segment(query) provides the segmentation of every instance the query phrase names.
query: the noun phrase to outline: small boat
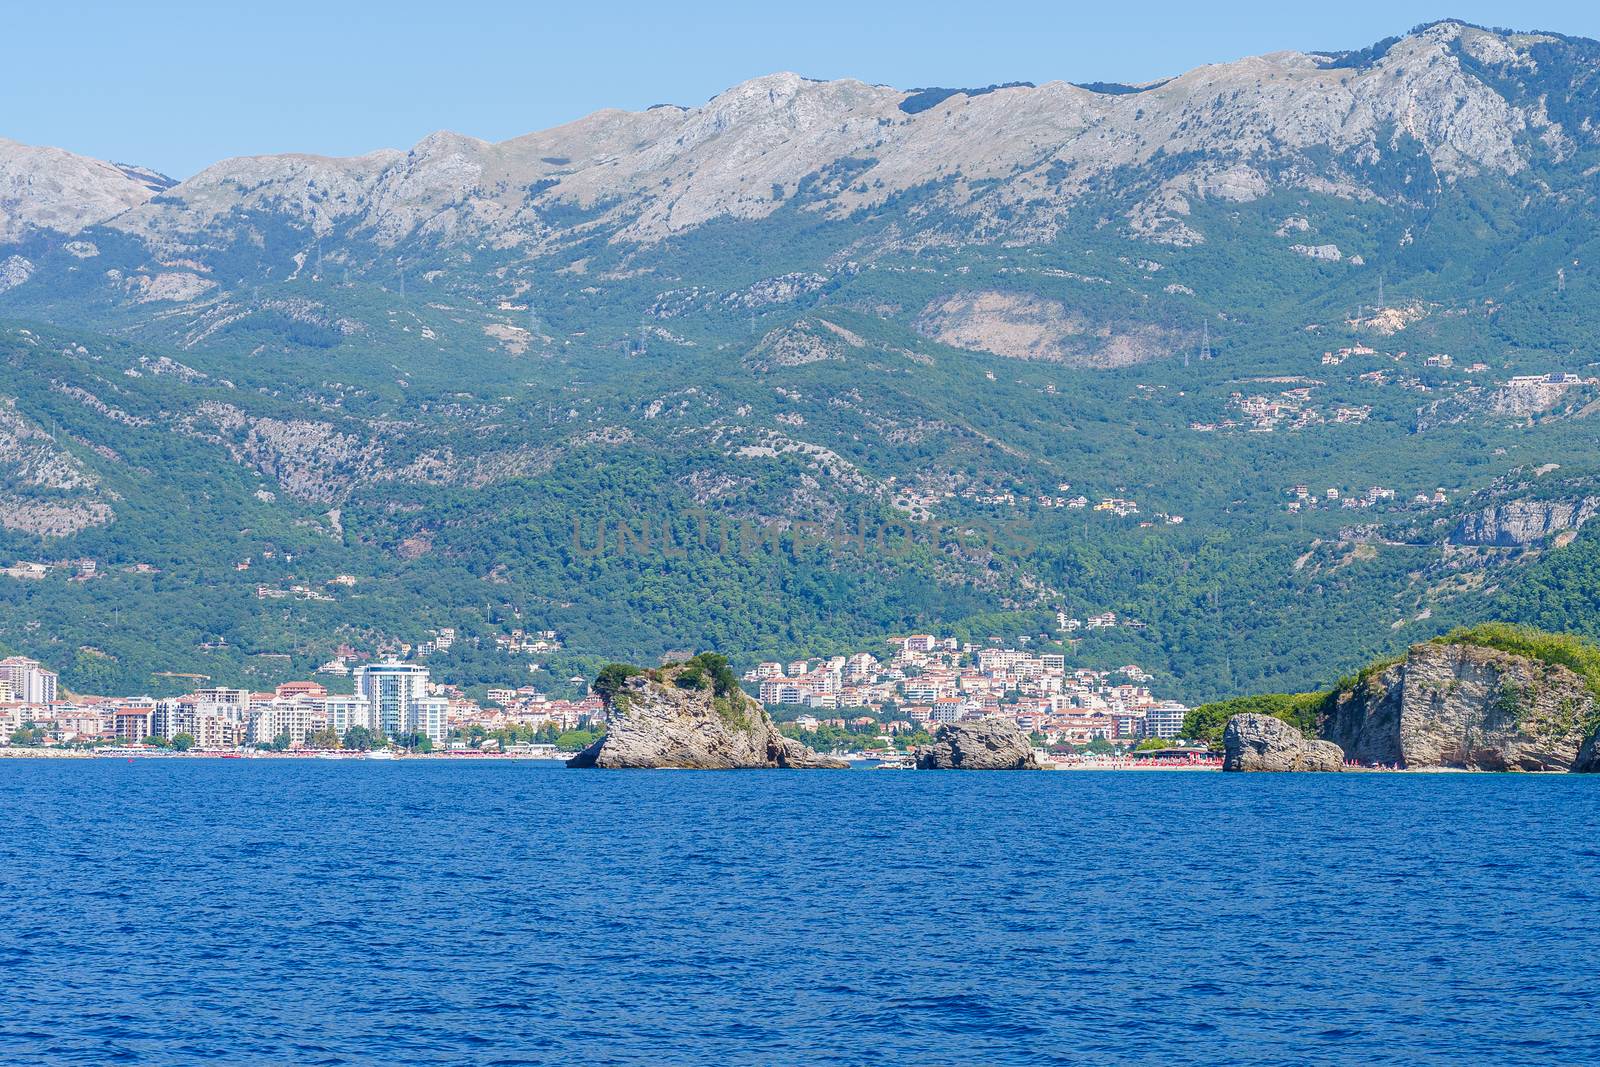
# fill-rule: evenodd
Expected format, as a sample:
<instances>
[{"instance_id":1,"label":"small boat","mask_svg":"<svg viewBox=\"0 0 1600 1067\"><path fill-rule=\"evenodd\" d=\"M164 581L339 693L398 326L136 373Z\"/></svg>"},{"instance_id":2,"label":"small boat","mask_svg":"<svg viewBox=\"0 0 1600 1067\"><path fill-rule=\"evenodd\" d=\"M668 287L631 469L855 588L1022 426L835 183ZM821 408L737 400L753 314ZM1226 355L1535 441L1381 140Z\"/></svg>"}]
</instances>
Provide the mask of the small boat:
<instances>
[{"instance_id":1,"label":"small boat","mask_svg":"<svg viewBox=\"0 0 1600 1067\"><path fill-rule=\"evenodd\" d=\"M368 752L365 758L372 760L392 760L396 758L394 751L387 749L379 749Z\"/></svg>"}]
</instances>

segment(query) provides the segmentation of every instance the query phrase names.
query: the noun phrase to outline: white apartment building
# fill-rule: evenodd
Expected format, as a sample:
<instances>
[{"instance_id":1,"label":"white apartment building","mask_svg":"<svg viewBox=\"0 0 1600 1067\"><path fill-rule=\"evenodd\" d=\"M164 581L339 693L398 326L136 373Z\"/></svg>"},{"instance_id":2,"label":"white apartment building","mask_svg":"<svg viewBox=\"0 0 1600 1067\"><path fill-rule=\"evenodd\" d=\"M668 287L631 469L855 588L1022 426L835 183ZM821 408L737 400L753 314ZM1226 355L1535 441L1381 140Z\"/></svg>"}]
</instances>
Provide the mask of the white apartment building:
<instances>
[{"instance_id":1,"label":"white apartment building","mask_svg":"<svg viewBox=\"0 0 1600 1067\"><path fill-rule=\"evenodd\" d=\"M950 680L923 678L912 678L902 683L901 689L905 699L912 702L930 702L954 694L956 687Z\"/></svg>"},{"instance_id":2,"label":"white apartment building","mask_svg":"<svg viewBox=\"0 0 1600 1067\"><path fill-rule=\"evenodd\" d=\"M803 704L810 693L810 689L794 683L775 680L762 681L759 691L759 701L765 705L782 704Z\"/></svg>"},{"instance_id":3,"label":"white apartment building","mask_svg":"<svg viewBox=\"0 0 1600 1067\"><path fill-rule=\"evenodd\" d=\"M856 684L869 681L879 672L879 661L868 653L859 653L848 658L843 667L842 673L843 681L847 684Z\"/></svg>"},{"instance_id":4,"label":"white apartment building","mask_svg":"<svg viewBox=\"0 0 1600 1067\"><path fill-rule=\"evenodd\" d=\"M151 716L150 734L170 742L180 733L187 733L194 737L194 704L190 702L173 699L156 700Z\"/></svg>"},{"instance_id":5,"label":"white apartment building","mask_svg":"<svg viewBox=\"0 0 1600 1067\"><path fill-rule=\"evenodd\" d=\"M47 704L56 702L58 693L58 675L42 666L39 661L17 656L0 660L0 680L10 684L13 699L26 703Z\"/></svg>"},{"instance_id":6,"label":"white apartment building","mask_svg":"<svg viewBox=\"0 0 1600 1067\"><path fill-rule=\"evenodd\" d=\"M443 746L446 740L448 730L447 723L449 703L448 698L431 696L418 698L413 704L408 732L420 733L428 737L435 746Z\"/></svg>"},{"instance_id":7,"label":"white apartment building","mask_svg":"<svg viewBox=\"0 0 1600 1067\"><path fill-rule=\"evenodd\" d=\"M359 694L347 695L331 695L317 699L329 724L342 737L351 728L359 726L369 730L376 730L376 724L371 703Z\"/></svg>"},{"instance_id":8,"label":"white apartment building","mask_svg":"<svg viewBox=\"0 0 1600 1067\"><path fill-rule=\"evenodd\" d=\"M251 738L257 744L269 743L281 736L286 736L291 744L303 745L312 734L328 726L328 712L319 698L279 698L256 706L252 711Z\"/></svg>"},{"instance_id":9,"label":"white apartment building","mask_svg":"<svg viewBox=\"0 0 1600 1067\"><path fill-rule=\"evenodd\" d=\"M1165 701L1146 708L1145 715L1145 736L1163 739L1174 739L1181 736L1184 719L1190 709L1177 702Z\"/></svg>"}]
</instances>

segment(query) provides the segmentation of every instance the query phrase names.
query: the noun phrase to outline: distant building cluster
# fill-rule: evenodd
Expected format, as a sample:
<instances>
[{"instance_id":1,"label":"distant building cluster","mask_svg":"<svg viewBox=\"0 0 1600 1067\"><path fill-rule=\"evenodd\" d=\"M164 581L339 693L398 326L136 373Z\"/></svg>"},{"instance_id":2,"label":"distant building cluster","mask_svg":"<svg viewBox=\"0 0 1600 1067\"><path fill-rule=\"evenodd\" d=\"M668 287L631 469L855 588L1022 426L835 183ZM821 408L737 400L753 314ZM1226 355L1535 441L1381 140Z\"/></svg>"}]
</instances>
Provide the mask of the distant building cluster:
<instances>
[{"instance_id":1,"label":"distant building cluster","mask_svg":"<svg viewBox=\"0 0 1600 1067\"><path fill-rule=\"evenodd\" d=\"M390 659L347 668L342 659L334 660L353 681L353 693L337 694L315 681L287 682L266 693L227 687L203 687L176 698L62 696L57 674L31 659L13 657L0 661L0 742L25 728L38 732L44 743L106 742L135 746L149 741L170 744L186 736L194 751L225 752L253 745L295 749L326 747L328 730L344 739L355 729L366 730L373 740L426 737L434 748L446 747L452 734L478 726L490 732L509 726L570 730L590 725L601 720L601 701L593 696L579 701L551 700L532 688L490 688L486 708L451 686L433 682L426 665ZM448 630L435 632L434 645L446 634Z\"/></svg>"},{"instance_id":2,"label":"distant building cluster","mask_svg":"<svg viewBox=\"0 0 1600 1067\"><path fill-rule=\"evenodd\" d=\"M1348 491L1335 487L1329 487L1320 493L1312 490L1307 484L1297 484L1284 490L1288 496L1287 511L1294 512L1324 508L1362 509L1397 503L1398 496L1395 489L1381 486L1371 486L1363 491ZM1430 507L1448 503L1446 491L1441 487L1431 493L1417 493L1408 500L1411 505Z\"/></svg>"},{"instance_id":3,"label":"distant building cluster","mask_svg":"<svg viewBox=\"0 0 1600 1067\"><path fill-rule=\"evenodd\" d=\"M507 635L496 635L495 642L497 649L512 654L545 654L560 651L563 646L555 630L543 630L530 633L520 629L516 629Z\"/></svg>"},{"instance_id":4,"label":"distant building cluster","mask_svg":"<svg viewBox=\"0 0 1600 1067\"><path fill-rule=\"evenodd\" d=\"M885 724L886 733L991 716L1008 718L1051 743L1084 744L1098 738L1115 741L1179 737L1188 707L1175 701L1156 699L1145 684L1150 676L1135 664L1110 671L1067 668L1064 655L975 645L924 633L891 640L894 652L885 662L866 652L819 661L762 662L745 679L757 687L762 704L799 706L820 710L859 708L879 712L890 704L898 706L902 716ZM844 719L804 715L795 721L804 729L824 724L847 725ZM1114 626L1115 616L1107 613L1090 621Z\"/></svg>"},{"instance_id":5,"label":"distant building cluster","mask_svg":"<svg viewBox=\"0 0 1600 1067\"><path fill-rule=\"evenodd\" d=\"M1085 630L1089 631L1116 628L1120 626L1132 629L1141 630L1145 628L1145 624L1136 620L1119 618L1115 612L1109 611L1091 615L1082 619L1069 616L1065 610L1058 610L1056 614L1057 630L1064 634L1071 634Z\"/></svg>"}]
</instances>

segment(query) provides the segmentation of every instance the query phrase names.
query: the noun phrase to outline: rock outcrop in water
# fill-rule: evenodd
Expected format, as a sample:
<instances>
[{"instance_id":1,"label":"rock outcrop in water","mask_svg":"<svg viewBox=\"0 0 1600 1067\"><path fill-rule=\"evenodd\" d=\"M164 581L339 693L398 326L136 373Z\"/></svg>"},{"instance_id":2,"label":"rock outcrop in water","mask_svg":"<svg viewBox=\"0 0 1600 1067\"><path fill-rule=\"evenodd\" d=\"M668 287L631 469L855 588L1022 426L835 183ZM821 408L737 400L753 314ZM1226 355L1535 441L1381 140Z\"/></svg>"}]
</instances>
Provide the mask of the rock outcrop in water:
<instances>
[{"instance_id":1,"label":"rock outcrop in water","mask_svg":"<svg viewBox=\"0 0 1600 1067\"><path fill-rule=\"evenodd\" d=\"M1224 771L1257 772L1315 771L1334 772L1344 770L1344 754L1338 746L1328 741L1307 738L1292 725L1270 715L1244 714L1230 718L1224 732Z\"/></svg>"},{"instance_id":2,"label":"rock outcrop in water","mask_svg":"<svg viewBox=\"0 0 1600 1067\"><path fill-rule=\"evenodd\" d=\"M1583 679L1564 666L1469 643L1428 643L1413 646L1402 661L1379 670L1333 697L1319 732L1357 761L1417 769L1435 767L1486 770L1561 771L1578 769L1595 701Z\"/></svg>"},{"instance_id":3,"label":"rock outcrop in water","mask_svg":"<svg viewBox=\"0 0 1600 1067\"><path fill-rule=\"evenodd\" d=\"M940 728L934 744L920 747L916 754L917 769L954 770L1034 770L1043 769L1027 735L1010 720L991 717L972 722L948 724Z\"/></svg>"},{"instance_id":4,"label":"rock outcrop in water","mask_svg":"<svg viewBox=\"0 0 1600 1067\"><path fill-rule=\"evenodd\" d=\"M597 685L606 704L607 734L567 762L568 767L614 769L676 768L681 769L757 769L762 768L845 769L847 762L818 754L800 742L782 735L760 704L740 689L721 656L700 656L688 662L626 676L624 668L608 668Z\"/></svg>"}]
</instances>

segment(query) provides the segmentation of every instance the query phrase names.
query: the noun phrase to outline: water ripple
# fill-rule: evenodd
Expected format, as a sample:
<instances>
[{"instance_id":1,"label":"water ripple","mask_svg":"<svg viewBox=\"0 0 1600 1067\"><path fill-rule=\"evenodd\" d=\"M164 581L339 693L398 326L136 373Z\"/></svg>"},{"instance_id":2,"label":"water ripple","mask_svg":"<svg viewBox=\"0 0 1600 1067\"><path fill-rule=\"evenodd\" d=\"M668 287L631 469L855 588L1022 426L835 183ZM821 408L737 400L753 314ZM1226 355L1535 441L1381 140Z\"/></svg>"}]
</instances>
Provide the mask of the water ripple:
<instances>
[{"instance_id":1,"label":"water ripple","mask_svg":"<svg viewBox=\"0 0 1600 1067\"><path fill-rule=\"evenodd\" d=\"M542 765L169 760L129 763L6 761L0 767L0 877L9 920L0 925L0 1063L548 1064L1301 1063L1547 1063L1600 1045L1600 996L1594 991L1600 778L1411 775L1234 777L1211 774L584 774Z\"/></svg>"}]
</instances>

